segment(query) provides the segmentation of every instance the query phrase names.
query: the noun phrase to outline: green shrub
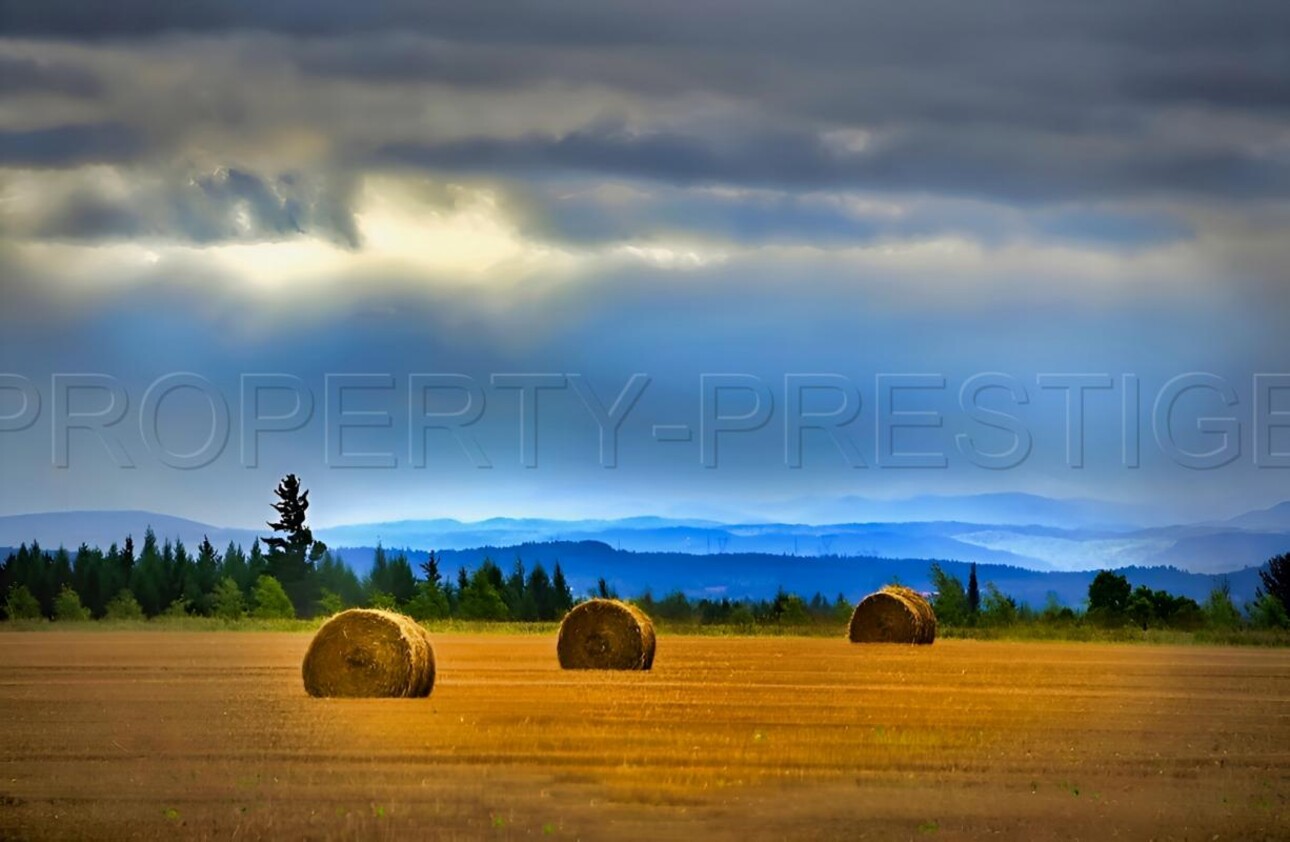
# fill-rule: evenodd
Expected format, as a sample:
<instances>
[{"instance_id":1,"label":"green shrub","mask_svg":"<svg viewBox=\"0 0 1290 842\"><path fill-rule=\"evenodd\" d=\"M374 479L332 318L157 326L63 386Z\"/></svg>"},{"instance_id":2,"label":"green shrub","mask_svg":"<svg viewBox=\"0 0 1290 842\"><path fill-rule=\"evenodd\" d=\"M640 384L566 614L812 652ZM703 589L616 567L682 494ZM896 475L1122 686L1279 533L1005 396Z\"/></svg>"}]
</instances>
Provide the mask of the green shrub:
<instances>
[{"instance_id":1,"label":"green shrub","mask_svg":"<svg viewBox=\"0 0 1290 842\"><path fill-rule=\"evenodd\" d=\"M245 601L240 588L235 580L230 577L225 577L216 586L212 596L212 612L214 616L227 620L234 620L241 619L245 613Z\"/></svg>"},{"instance_id":2,"label":"green shrub","mask_svg":"<svg viewBox=\"0 0 1290 842\"><path fill-rule=\"evenodd\" d=\"M7 617L11 620L33 620L42 618L41 608L38 602L27 587L23 585L14 585L9 591L6 602L5 609Z\"/></svg>"},{"instance_id":3,"label":"green shrub","mask_svg":"<svg viewBox=\"0 0 1290 842\"><path fill-rule=\"evenodd\" d=\"M398 611L398 602L391 594L380 591L373 591L368 600L368 608L392 611Z\"/></svg>"},{"instance_id":4,"label":"green shrub","mask_svg":"<svg viewBox=\"0 0 1290 842\"><path fill-rule=\"evenodd\" d=\"M135 621L144 619L144 614L138 601L129 589L122 589L107 605L105 611L105 619L112 620L131 620Z\"/></svg>"},{"instance_id":5,"label":"green shrub","mask_svg":"<svg viewBox=\"0 0 1290 842\"><path fill-rule=\"evenodd\" d=\"M253 595L254 609L252 613L256 619L292 619L296 616L294 606L285 591L277 580L267 575L261 575L258 579L254 588Z\"/></svg>"},{"instance_id":6,"label":"green shrub","mask_svg":"<svg viewBox=\"0 0 1290 842\"><path fill-rule=\"evenodd\" d=\"M422 582L418 585L416 594L406 607L407 614L417 620L430 620L447 618L451 610L446 596L440 588L432 583Z\"/></svg>"},{"instance_id":7,"label":"green shrub","mask_svg":"<svg viewBox=\"0 0 1290 842\"><path fill-rule=\"evenodd\" d=\"M82 622L90 620L90 613L83 604L78 594L70 587L65 585L55 599L54 612L55 620L63 622Z\"/></svg>"},{"instance_id":8,"label":"green shrub","mask_svg":"<svg viewBox=\"0 0 1290 842\"><path fill-rule=\"evenodd\" d=\"M1211 628L1228 630L1240 627L1242 619L1239 611L1231 600L1229 584L1225 579L1220 586L1213 589L1207 599L1203 609L1206 621Z\"/></svg>"},{"instance_id":9,"label":"green shrub","mask_svg":"<svg viewBox=\"0 0 1290 842\"><path fill-rule=\"evenodd\" d=\"M1251 625L1257 629L1285 629L1290 628L1290 615L1288 615L1285 607L1277 597L1269 593L1261 593L1258 598L1250 607L1250 617Z\"/></svg>"},{"instance_id":10,"label":"green shrub","mask_svg":"<svg viewBox=\"0 0 1290 842\"><path fill-rule=\"evenodd\" d=\"M322 588L318 602L319 611L322 616L330 616L340 612L346 607L344 602L340 595L328 589Z\"/></svg>"}]
</instances>

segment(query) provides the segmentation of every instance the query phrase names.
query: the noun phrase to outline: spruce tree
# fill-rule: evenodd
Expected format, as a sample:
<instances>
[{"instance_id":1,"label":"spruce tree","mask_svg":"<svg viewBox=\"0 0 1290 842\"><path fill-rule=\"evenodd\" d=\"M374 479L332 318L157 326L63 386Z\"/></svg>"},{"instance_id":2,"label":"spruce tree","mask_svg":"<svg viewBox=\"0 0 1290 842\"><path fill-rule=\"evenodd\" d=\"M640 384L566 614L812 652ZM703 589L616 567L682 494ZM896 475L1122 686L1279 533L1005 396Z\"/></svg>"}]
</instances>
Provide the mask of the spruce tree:
<instances>
[{"instance_id":1,"label":"spruce tree","mask_svg":"<svg viewBox=\"0 0 1290 842\"><path fill-rule=\"evenodd\" d=\"M439 561L432 549L428 555L427 560L421 563L420 568L424 581L433 585L437 588L441 586L442 582L442 578L439 568Z\"/></svg>"},{"instance_id":2,"label":"spruce tree","mask_svg":"<svg viewBox=\"0 0 1290 842\"><path fill-rule=\"evenodd\" d=\"M967 593L967 599L969 615L974 618L978 613L980 606L980 594L977 576L976 563L971 563Z\"/></svg>"},{"instance_id":3,"label":"spruce tree","mask_svg":"<svg viewBox=\"0 0 1290 842\"><path fill-rule=\"evenodd\" d=\"M573 607L573 597L571 589L565 577L558 560L555 565L552 580L552 585L554 593L553 601L555 618L561 617Z\"/></svg>"},{"instance_id":4,"label":"spruce tree","mask_svg":"<svg viewBox=\"0 0 1290 842\"><path fill-rule=\"evenodd\" d=\"M269 550L267 561L269 575L279 582L290 597L298 615L308 616L313 613L316 601L316 584L313 580L314 565L326 550L325 544L315 541L306 521L309 506L308 491L303 490L295 474L289 474L280 481L275 491L279 501L271 505L278 513L278 520L266 522L276 533L263 539Z\"/></svg>"}]
</instances>

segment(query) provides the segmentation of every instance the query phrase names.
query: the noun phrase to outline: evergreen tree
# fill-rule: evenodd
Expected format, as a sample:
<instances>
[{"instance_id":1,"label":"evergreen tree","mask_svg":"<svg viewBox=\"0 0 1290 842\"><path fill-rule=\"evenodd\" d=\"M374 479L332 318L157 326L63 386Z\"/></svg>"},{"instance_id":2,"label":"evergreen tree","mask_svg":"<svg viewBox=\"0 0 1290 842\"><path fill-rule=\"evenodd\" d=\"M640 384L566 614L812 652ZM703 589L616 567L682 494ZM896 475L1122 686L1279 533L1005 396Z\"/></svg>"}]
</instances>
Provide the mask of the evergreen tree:
<instances>
[{"instance_id":1,"label":"evergreen tree","mask_svg":"<svg viewBox=\"0 0 1290 842\"><path fill-rule=\"evenodd\" d=\"M439 567L439 561L434 551L430 551L426 560L420 566L423 580L433 585L437 588L442 585L442 579Z\"/></svg>"},{"instance_id":2,"label":"evergreen tree","mask_svg":"<svg viewBox=\"0 0 1290 842\"><path fill-rule=\"evenodd\" d=\"M380 593L390 597L393 606L398 606L412 599L416 593L416 580L405 554L401 553L391 559L387 554L379 542L374 555L372 569L368 576L367 591L369 602Z\"/></svg>"},{"instance_id":3,"label":"evergreen tree","mask_svg":"<svg viewBox=\"0 0 1290 842\"><path fill-rule=\"evenodd\" d=\"M418 583L416 595L406 604L406 611L409 616L421 621L447 618L450 613L450 605L446 596L436 582L426 580Z\"/></svg>"},{"instance_id":4,"label":"evergreen tree","mask_svg":"<svg viewBox=\"0 0 1290 842\"><path fill-rule=\"evenodd\" d=\"M101 618L105 614L107 603L111 597L129 585L129 571L124 564L122 551L114 542L102 562L101 579L97 589L98 593L88 605L91 610L93 616Z\"/></svg>"},{"instance_id":5,"label":"evergreen tree","mask_svg":"<svg viewBox=\"0 0 1290 842\"><path fill-rule=\"evenodd\" d=\"M505 620L509 618L509 611L496 585L492 574L497 568L489 562L485 561L470 578L466 587L462 590L460 598L459 614L463 619L478 620Z\"/></svg>"},{"instance_id":6,"label":"evergreen tree","mask_svg":"<svg viewBox=\"0 0 1290 842\"><path fill-rule=\"evenodd\" d=\"M668 594L661 600L656 603L654 610L659 618L668 620L684 622L692 619L692 607L682 591L674 590Z\"/></svg>"},{"instance_id":7,"label":"evergreen tree","mask_svg":"<svg viewBox=\"0 0 1290 842\"><path fill-rule=\"evenodd\" d=\"M416 579L405 553L401 552L389 563L388 574L389 592L399 605L405 604L416 595Z\"/></svg>"},{"instance_id":8,"label":"evergreen tree","mask_svg":"<svg viewBox=\"0 0 1290 842\"><path fill-rule=\"evenodd\" d=\"M54 581L59 593L64 586L70 586L73 582L73 569L72 558L69 552L64 546L60 545L54 557Z\"/></svg>"},{"instance_id":9,"label":"evergreen tree","mask_svg":"<svg viewBox=\"0 0 1290 842\"><path fill-rule=\"evenodd\" d=\"M564 616L573 606L574 602L572 592L558 561L556 561L552 578L554 612L553 619L557 619Z\"/></svg>"},{"instance_id":10,"label":"evergreen tree","mask_svg":"<svg viewBox=\"0 0 1290 842\"><path fill-rule=\"evenodd\" d=\"M522 560L517 557L511 574L506 580L503 597L512 618L525 621L534 621L538 619L538 607L534 595L528 592L525 570Z\"/></svg>"},{"instance_id":11,"label":"evergreen tree","mask_svg":"<svg viewBox=\"0 0 1290 842\"><path fill-rule=\"evenodd\" d=\"M223 555L219 571L221 578L230 578L237 584L244 596L249 592L253 583L249 578L250 572L246 555L238 544L230 541Z\"/></svg>"},{"instance_id":12,"label":"evergreen tree","mask_svg":"<svg viewBox=\"0 0 1290 842\"><path fill-rule=\"evenodd\" d=\"M972 562L970 568L969 579L967 591L967 609L970 616L974 618L979 612L981 600L977 576L977 567L975 562Z\"/></svg>"},{"instance_id":13,"label":"evergreen tree","mask_svg":"<svg viewBox=\"0 0 1290 842\"><path fill-rule=\"evenodd\" d=\"M847 600L843 593L839 593L834 602L832 613L832 617L836 622L843 623L848 623L854 611L854 605Z\"/></svg>"},{"instance_id":14,"label":"evergreen tree","mask_svg":"<svg viewBox=\"0 0 1290 842\"><path fill-rule=\"evenodd\" d=\"M213 610L213 598L215 589L220 580L221 559L208 537L204 536L188 578L184 593L185 600L192 606L194 613L204 616L210 615Z\"/></svg>"},{"instance_id":15,"label":"evergreen tree","mask_svg":"<svg viewBox=\"0 0 1290 842\"><path fill-rule=\"evenodd\" d=\"M269 550L267 561L269 575L279 582L288 593L298 614L310 615L316 606L316 584L313 578L314 566L326 549L325 544L315 541L306 521L309 506L308 491L302 489L296 474L289 474L280 481L275 491L279 501L271 505L278 513L278 520L266 522L276 534L263 539Z\"/></svg>"},{"instance_id":16,"label":"evergreen tree","mask_svg":"<svg viewBox=\"0 0 1290 842\"><path fill-rule=\"evenodd\" d=\"M174 546L170 570L170 598L168 609L178 600L188 607L189 603L187 596L190 580L194 580L195 572L195 564L181 539L176 539ZM163 558L165 554L163 549Z\"/></svg>"},{"instance_id":17,"label":"evergreen tree","mask_svg":"<svg viewBox=\"0 0 1290 842\"><path fill-rule=\"evenodd\" d=\"M83 543L77 551L73 564L73 589L83 598L86 609L94 616L101 616L109 594L103 586L109 583L112 577L102 551L89 547ZM117 549L113 546L112 553Z\"/></svg>"},{"instance_id":18,"label":"evergreen tree","mask_svg":"<svg viewBox=\"0 0 1290 842\"><path fill-rule=\"evenodd\" d=\"M550 578L541 564L537 563L529 574L526 586L527 593L532 598L538 620L551 620L558 619L557 611L554 601L555 594Z\"/></svg>"},{"instance_id":19,"label":"evergreen tree","mask_svg":"<svg viewBox=\"0 0 1290 842\"><path fill-rule=\"evenodd\" d=\"M247 557L246 581L244 585L244 594L249 600L253 593L254 587L261 576L268 575L268 561L260 548L260 539L253 540L251 549Z\"/></svg>"},{"instance_id":20,"label":"evergreen tree","mask_svg":"<svg viewBox=\"0 0 1290 842\"><path fill-rule=\"evenodd\" d=\"M346 607L361 605L366 601L362 582L349 566L330 551L325 551L317 565L316 576L320 591L319 606L321 613L328 615L336 613ZM323 597L329 592L334 599L323 603Z\"/></svg>"},{"instance_id":21,"label":"evergreen tree","mask_svg":"<svg viewBox=\"0 0 1290 842\"><path fill-rule=\"evenodd\" d=\"M162 555L158 548L156 537L150 526L145 532L144 543L137 562L133 566L129 588L145 616L154 616L160 613L168 603L166 576Z\"/></svg>"},{"instance_id":22,"label":"evergreen tree","mask_svg":"<svg viewBox=\"0 0 1290 842\"><path fill-rule=\"evenodd\" d=\"M505 585L504 577L500 568L488 557L485 558L480 567L486 574L492 587L500 594L504 591Z\"/></svg>"},{"instance_id":23,"label":"evergreen tree","mask_svg":"<svg viewBox=\"0 0 1290 842\"><path fill-rule=\"evenodd\" d=\"M387 591L388 569L388 558L379 539L373 557L373 562L367 577L367 590L372 591Z\"/></svg>"}]
</instances>

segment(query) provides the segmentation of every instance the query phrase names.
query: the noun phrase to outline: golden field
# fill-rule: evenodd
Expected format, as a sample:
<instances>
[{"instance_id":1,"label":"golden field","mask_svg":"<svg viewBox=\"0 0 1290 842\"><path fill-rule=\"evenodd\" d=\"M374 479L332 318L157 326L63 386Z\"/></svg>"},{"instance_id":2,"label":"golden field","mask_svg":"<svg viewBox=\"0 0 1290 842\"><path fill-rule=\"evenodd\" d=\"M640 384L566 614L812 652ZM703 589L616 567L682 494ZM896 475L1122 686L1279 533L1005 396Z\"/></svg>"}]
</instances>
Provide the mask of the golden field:
<instances>
[{"instance_id":1,"label":"golden field","mask_svg":"<svg viewBox=\"0 0 1290 842\"><path fill-rule=\"evenodd\" d=\"M561 672L552 635L434 635L439 677L429 700L317 700L304 694L299 667L311 636L295 633L85 632L0 634L0 838L396 838L959 839L1290 839L1290 650L940 640L931 647L850 644L841 639L662 636L651 673Z\"/></svg>"}]
</instances>

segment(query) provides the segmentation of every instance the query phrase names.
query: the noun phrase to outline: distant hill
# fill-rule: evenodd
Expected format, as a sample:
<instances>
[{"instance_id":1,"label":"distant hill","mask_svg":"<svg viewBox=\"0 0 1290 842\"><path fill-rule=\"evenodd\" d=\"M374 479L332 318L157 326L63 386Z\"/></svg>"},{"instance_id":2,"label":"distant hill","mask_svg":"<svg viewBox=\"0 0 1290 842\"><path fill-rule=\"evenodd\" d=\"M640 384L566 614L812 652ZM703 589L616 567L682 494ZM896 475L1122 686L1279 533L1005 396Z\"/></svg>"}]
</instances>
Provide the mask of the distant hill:
<instances>
[{"instance_id":1,"label":"distant hill","mask_svg":"<svg viewBox=\"0 0 1290 842\"><path fill-rule=\"evenodd\" d=\"M769 598L780 587L808 595L818 591L832 598L840 591L853 600L896 578L918 589L930 589L930 558L943 558L942 567L966 581L969 561L977 555L979 580L1032 605L1041 607L1051 590L1064 605L1080 606L1097 567L1118 567L1131 581L1202 600L1226 577L1239 604L1252 598L1258 585L1257 565L1290 545L1283 536L1206 527L1179 527L1132 534L1083 532L1036 527L1026 529L960 523L835 525L830 527L687 525L674 525L660 519L635 519L631 522L596 522L604 533L668 546L663 549L627 549L599 540L485 541L474 547L439 548L444 576L453 576L459 567L475 568L486 556L508 571L518 557L530 566L539 561L551 571L558 560L577 593L586 593L602 575L623 595L636 596L648 589L658 596L677 588L692 596ZM220 547L231 540L248 546L257 534L249 530L227 529L147 512L80 512L0 518L0 558L6 558L15 545L35 539L48 548L77 546L82 542L105 547L131 533L138 543L149 524L161 539L181 539L192 547L206 534ZM362 576L370 570L375 546L332 546L333 551ZM1234 546L1254 561L1220 576L1203 567L1216 558L1231 559ZM1084 550L1090 550L1088 570L1034 569L1044 563L1024 553L1033 553L1064 564L1083 559ZM415 569L429 555L424 547L401 548L392 540L384 545L389 553L405 552ZM457 537L480 537L479 525L437 521L457 530ZM777 552L731 550L728 546L764 542L778 546ZM1191 572L1152 559L1182 557L1199 567ZM850 546L881 546L881 552L854 552ZM409 522L407 536L416 535L426 522ZM568 530L570 523L529 521L525 529L540 523L556 523ZM678 546L704 548L698 553L674 549ZM522 521L506 521L503 535ZM1128 551L1137 542L1151 551ZM719 539L727 541L726 551L718 551Z\"/></svg>"},{"instance_id":2,"label":"distant hill","mask_svg":"<svg viewBox=\"0 0 1290 842\"><path fill-rule=\"evenodd\" d=\"M1204 574L1231 572L1262 564L1272 556L1290 550L1290 528L1278 531L1261 528L1275 523L1280 506L1228 522L1133 529L1076 527L960 520L843 522L820 525L785 522L725 524L705 520L641 517L612 520L557 520L533 518L496 518L470 523L447 519L412 520L318 528L314 534L332 547L405 547L415 550L464 550L557 542L599 542L616 549L646 553L678 553L702 557L736 554L806 557L937 558L1042 571L1084 571L1108 568L1169 566ZM150 524L159 537L195 544L206 534L220 547L232 540L247 546L266 531L215 526L140 510L56 513L0 517L0 546L37 540L50 549L62 544L72 550L82 542L106 547L132 533L137 543ZM1043 499L1023 495L982 495L972 498L935 498L939 505L961 505L1002 497L1001 508L1016 513L1044 509ZM365 570L370 558L354 553L355 565ZM1085 506L1087 501L1049 501L1060 506Z\"/></svg>"},{"instance_id":3,"label":"distant hill","mask_svg":"<svg viewBox=\"0 0 1290 842\"><path fill-rule=\"evenodd\" d=\"M530 566L539 561L550 572L558 560L577 593L589 591L601 575L622 594L635 596L649 589L657 596L678 588L693 597L770 597L780 587L807 595L820 592L831 598L842 592L852 601L895 579L918 590L931 590L929 559L854 556L802 557L756 553L734 553L694 556L680 553L634 552L616 549L600 542L556 542L440 552L442 572L449 577L460 567L474 568L487 556L508 572L517 557ZM1081 606L1095 571L1045 572L1004 565L978 564L978 577L983 589L991 581L1003 592L1039 608L1051 590L1064 605ZM1238 604L1253 599L1258 584L1257 569L1252 567L1223 575L1198 574L1167 567L1130 567L1120 570L1134 586L1143 585L1202 600L1225 578ZM960 561L941 561L942 568L967 582L969 565ZM365 548L354 553L367 553L369 566L371 549Z\"/></svg>"},{"instance_id":4,"label":"distant hill","mask_svg":"<svg viewBox=\"0 0 1290 842\"><path fill-rule=\"evenodd\" d=\"M113 543L122 544L127 535L131 535L137 544L141 544L146 529L151 527L159 539L178 539L190 546L197 545L205 535L221 549L231 540L248 547L258 535L267 534L267 529L259 533L246 529L218 527L182 518L140 510L104 511L78 511L0 516L0 545L16 546L35 541L46 548L55 549L61 545L73 550L82 543L107 549Z\"/></svg>"},{"instance_id":5,"label":"distant hill","mask_svg":"<svg viewBox=\"0 0 1290 842\"><path fill-rule=\"evenodd\" d=\"M822 500L812 498L788 504L788 511L801 510L817 513L813 520L832 519L849 522L911 522L952 521L1017 526L1052 526L1070 529L1077 528L1125 530L1168 522L1161 513L1148 506L1079 498L1053 498L1026 493L1001 492L967 495L925 495L893 500L877 500L855 496L846 496Z\"/></svg>"},{"instance_id":6,"label":"distant hill","mask_svg":"<svg viewBox=\"0 0 1290 842\"><path fill-rule=\"evenodd\" d=\"M1290 500L1266 509L1250 512L1225 521L1225 525L1231 526L1243 529L1270 532L1290 532Z\"/></svg>"}]
</instances>

